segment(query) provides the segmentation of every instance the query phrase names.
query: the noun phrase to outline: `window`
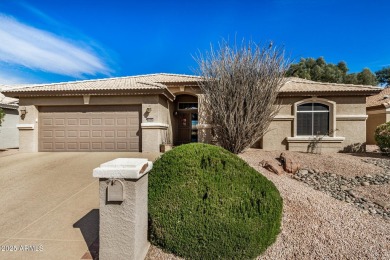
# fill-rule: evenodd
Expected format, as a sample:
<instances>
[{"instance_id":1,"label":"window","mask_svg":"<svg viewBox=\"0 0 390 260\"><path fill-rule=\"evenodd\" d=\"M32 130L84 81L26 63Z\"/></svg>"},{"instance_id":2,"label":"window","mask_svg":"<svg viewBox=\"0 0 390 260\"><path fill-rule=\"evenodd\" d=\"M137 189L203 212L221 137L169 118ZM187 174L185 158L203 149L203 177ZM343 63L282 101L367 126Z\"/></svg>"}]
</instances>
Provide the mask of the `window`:
<instances>
[{"instance_id":1,"label":"window","mask_svg":"<svg viewBox=\"0 0 390 260\"><path fill-rule=\"evenodd\" d=\"M191 110L198 109L198 103L186 102L179 102L178 105L178 109L181 110Z\"/></svg>"},{"instance_id":2,"label":"window","mask_svg":"<svg viewBox=\"0 0 390 260\"><path fill-rule=\"evenodd\" d=\"M329 133L329 106L319 103L305 103L297 107L297 135L300 136L326 135Z\"/></svg>"}]
</instances>

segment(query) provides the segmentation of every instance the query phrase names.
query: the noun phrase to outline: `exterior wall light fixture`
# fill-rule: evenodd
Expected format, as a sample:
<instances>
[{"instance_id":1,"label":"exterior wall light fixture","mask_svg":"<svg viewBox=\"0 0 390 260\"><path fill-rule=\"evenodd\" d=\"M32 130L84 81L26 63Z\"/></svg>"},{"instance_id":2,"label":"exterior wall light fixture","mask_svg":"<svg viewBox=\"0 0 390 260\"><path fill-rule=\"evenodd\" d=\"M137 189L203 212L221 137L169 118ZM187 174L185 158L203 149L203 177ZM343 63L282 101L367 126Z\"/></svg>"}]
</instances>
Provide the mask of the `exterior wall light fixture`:
<instances>
[{"instance_id":1,"label":"exterior wall light fixture","mask_svg":"<svg viewBox=\"0 0 390 260\"><path fill-rule=\"evenodd\" d=\"M27 113L26 107L21 107L20 110L20 115L21 119L24 119Z\"/></svg>"}]
</instances>

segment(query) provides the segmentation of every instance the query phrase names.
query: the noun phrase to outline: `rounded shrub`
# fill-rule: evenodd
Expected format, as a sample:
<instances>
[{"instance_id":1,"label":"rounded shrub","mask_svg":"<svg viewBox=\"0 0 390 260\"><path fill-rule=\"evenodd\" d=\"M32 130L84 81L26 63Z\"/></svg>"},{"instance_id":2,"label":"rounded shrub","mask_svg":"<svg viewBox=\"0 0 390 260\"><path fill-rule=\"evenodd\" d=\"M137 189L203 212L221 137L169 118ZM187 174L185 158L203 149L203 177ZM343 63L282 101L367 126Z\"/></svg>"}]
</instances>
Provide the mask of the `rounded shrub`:
<instances>
[{"instance_id":1,"label":"rounded shrub","mask_svg":"<svg viewBox=\"0 0 390 260\"><path fill-rule=\"evenodd\" d=\"M149 236L152 243L176 255L189 259L249 259L254 258L264 252L266 248L274 242L280 229L282 210L282 199L274 184L260 174L237 156L219 147L205 144L196 143L179 146L164 154L156 161L152 170L149 175Z\"/></svg>"},{"instance_id":2,"label":"rounded shrub","mask_svg":"<svg viewBox=\"0 0 390 260\"><path fill-rule=\"evenodd\" d=\"M382 124L377 127L375 131L375 140L377 143L380 149L385 152L389 152L390 150L390 120L389 122Z\"/></svg>"}]
</instances>

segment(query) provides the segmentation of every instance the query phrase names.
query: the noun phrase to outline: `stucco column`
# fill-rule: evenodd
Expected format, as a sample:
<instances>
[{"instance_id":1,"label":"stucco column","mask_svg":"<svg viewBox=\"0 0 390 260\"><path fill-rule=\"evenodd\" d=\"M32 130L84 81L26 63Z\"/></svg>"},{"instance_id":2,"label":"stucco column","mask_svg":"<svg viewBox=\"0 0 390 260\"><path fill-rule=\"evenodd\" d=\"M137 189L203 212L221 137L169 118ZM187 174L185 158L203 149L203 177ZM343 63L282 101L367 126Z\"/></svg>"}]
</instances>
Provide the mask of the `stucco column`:
<instances>
[{"instance_id":1,"label":"stucco column","mask_svg":"<svg viewBox=\"0 0 390 260\"><path fill-rule=\"evenodd\" d=\"M204 103L204 95L202 94L198 94L198 123L197 127L198 131L198 142L206 143L210 143L212 140L212 126L211 122L210 115L208 112Z\"/></svg>"},{"instance_id":2,"label":"stucco column","mask_svg":"<svg viewBox=\"0 0 390 260\"><path fill-rule=\"evenodd\" d=\"M21 105L19 108L19 112L20 118L17 127L19 130L19 150L22 152L38 152L38 117L39 113L37 107L33 105L25 106ZM21 110L25 111L25 115L22 115Z\"/></svg>"},{"instance_id":3,"label":"stucco column","mask_svg":"<svg viewBox=\"0 0 390 260\"><path fill-rule=\"evenodd\" d=\"M148 194L148 173L152 168L153 164L146 159L126 158L119 158L100 165L100 167L93 170L93 177L99 178L100 205L99 254L99 259L106 260L114 259L121 260L139 260L144 259L148 251L150 243L147 240L148 218L148 206L147 202Z\"/></svg>"},{"instance_id":4,"label":"stucco column","mask_svg":"<svg viewBox=\"0 0 390 260\"><path fill-rule=\"evenodd\" d=\"M159 123L151 122L149 123L141 123L142 135L142 152L160 152L160 144L162 144L162 140L163 134L168 129L168 125L163 123Z\"/></svg>"}]
</instances>

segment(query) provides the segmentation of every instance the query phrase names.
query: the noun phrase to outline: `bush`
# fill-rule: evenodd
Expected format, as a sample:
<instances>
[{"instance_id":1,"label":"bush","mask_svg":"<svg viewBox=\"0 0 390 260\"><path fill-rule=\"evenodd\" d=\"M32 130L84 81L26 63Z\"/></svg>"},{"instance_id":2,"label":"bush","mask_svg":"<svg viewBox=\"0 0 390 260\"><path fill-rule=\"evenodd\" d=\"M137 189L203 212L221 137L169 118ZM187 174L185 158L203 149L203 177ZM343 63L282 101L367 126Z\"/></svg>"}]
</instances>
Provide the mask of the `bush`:
<instances>
[{"instance_id":1,"label":"bush","mask_svg":"<svg viewBox=\"0 0 390 260\"><path fill-rule=\"evenodd\" d=\"M205 144L189 144L177 147L163 155L155 162L153 170L149 173L149 233L151 242L176 255L191 259L247 259L254 258L264 252L266 248L274 242L280 230L282 207L282 198L274 185L237 156L219 147Z\"/></svg>"},{"instance_id":2,"label":"bush","mask_svg":"<svg viewBox=\"0 0 390 260\"><path fill-rule=\"evenodd\" d=\"M0 125L1 127L3 120L4 122L5 113L0 107Z\"/></svg>"},{"instance_id":3,"label":"bush","mask_svg":"<svg viewBox=\"0 0 390 260\"><path fill-rule=\"evenodd\" d=\"M377 127L375 131L375 140L377 143L380 149L384 152L389 152L390 150L390 120L389 122L382 124Z\"/></svg>"}]
</instances>

